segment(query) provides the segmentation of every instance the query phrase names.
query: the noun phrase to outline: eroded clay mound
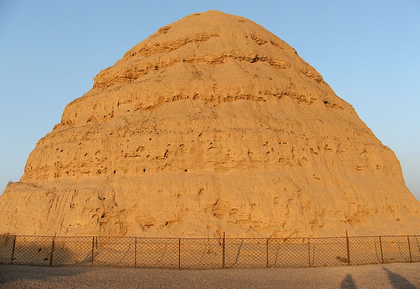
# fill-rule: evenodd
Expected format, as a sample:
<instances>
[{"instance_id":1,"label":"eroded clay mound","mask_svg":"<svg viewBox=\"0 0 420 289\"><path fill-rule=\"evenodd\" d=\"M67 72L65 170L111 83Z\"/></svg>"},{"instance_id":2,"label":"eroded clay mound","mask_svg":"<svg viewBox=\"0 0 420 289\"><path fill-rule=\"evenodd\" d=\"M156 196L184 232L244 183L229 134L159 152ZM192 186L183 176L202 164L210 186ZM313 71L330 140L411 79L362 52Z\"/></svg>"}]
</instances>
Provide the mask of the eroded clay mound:
<instances>
[{"instance_id":1,"label":"eroded clay mound","mask_svg":"<svg viewBox=\"0 0 420 289\"><path fill-rule=\"evenodd\" d=\"M91 90L68 105L59 124L39 142L29 157L21 182L8 186L0 200L0 233L23 234L164 236L219 236L222 231L233 237L257 236L271 237L342 235L347 229L353 234L419 233L420 205L405 186L399 162L391 150L383 145L360 119L349 104L337 97L318 72L299 57L294 49L262 27L247 19L214 11L189 16L165 27L131 49L113 66L99 73Z\"/></svg>"}]
</instances>

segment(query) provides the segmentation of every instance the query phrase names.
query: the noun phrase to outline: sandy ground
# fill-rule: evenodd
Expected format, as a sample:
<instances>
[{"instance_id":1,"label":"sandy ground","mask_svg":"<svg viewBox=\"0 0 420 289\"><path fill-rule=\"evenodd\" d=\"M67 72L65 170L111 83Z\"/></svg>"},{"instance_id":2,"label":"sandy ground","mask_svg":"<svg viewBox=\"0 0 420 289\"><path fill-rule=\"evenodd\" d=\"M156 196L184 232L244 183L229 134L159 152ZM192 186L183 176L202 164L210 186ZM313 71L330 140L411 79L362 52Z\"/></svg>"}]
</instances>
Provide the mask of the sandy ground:
<instances>
[{"instance_id":1,"label":"sandy ground","mask_svg":"<svg viewBox=\"0 0 420 289\"><path fill-rule=\"evenodd\" d=\"M273 269L233 269L201 270L171 270L91 267L44 267L13 265L0 265L0 288L140 288L394 288L420 288L420 263L403 264L371 265L348 267L340 267Z\"/></svg>"}]
</instances>

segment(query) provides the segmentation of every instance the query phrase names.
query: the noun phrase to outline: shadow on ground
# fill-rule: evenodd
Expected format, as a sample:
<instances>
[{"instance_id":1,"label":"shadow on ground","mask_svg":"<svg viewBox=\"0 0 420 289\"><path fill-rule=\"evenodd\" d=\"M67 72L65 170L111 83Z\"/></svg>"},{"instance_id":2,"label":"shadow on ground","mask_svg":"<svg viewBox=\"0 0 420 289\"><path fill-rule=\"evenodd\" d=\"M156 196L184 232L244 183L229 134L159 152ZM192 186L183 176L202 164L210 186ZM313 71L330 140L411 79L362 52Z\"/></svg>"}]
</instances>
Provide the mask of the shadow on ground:
<instances>
[{"instance_id":1,"label":"shadow on ground","mask_svg":"<svg viewBox=\"0 0 420 289\"><path fill-rule=\"evenodd\" d=\"M387 272L388 278L391 284L394 289L417 289L417 287L412 284L412 283L402 276L393 272L388 269L384 267L383 269Z\"/></svg>"},{"instance_id":2,"label":"shadow on ground","mask_svg":"<svg viewBox=\"0 0 420 289\"><path fill-rule=\"evenodd\" d=\"M0 288L2 284L11 283L17 281L45 281L50 280L55 278L76 276L83 272L86 272L86 270L90 270L92 268L83 268L83 271L77 270L79 268L69 267L54 267L36 266L38 270L34 270L34 266L22 265L4 265L0 264Z\"/></svg>"},{"instance_id":3,"label":"shadow on ground","mask_svg":"<svg viewBox=\"0 0 420 289\"><path fill-rule=\"evenodd\" d=\"M342 289L357 289L357 287L353 278L351 274L347 274L344 280L341 282L340 287Z\"/></svg>"}]
</instances>

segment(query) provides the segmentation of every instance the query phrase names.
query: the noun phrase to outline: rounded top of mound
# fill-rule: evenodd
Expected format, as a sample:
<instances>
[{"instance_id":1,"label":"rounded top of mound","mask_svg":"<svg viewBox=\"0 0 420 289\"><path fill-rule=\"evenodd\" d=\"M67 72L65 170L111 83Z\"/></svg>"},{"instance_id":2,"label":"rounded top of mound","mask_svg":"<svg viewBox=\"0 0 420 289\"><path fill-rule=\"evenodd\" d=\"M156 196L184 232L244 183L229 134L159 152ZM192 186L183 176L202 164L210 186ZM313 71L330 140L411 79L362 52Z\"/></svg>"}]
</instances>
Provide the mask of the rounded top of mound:
<instances>
[{"instance_id":1,"label":"rounded top of mound","mask_svg":"<svg viewBox=\"0 0 420 289\"><path fill-rule=\"evenodd\" d=\"M207 102L218 103L243 99L247 100L266 101L271 98L279 99L286 96L308 104L317 103L323 106L344 108L346 104L338 98L316 70L298 56L293 48L263 27L248 19L213 10L203 13L196 13L161 28L156 32L126 52L124 56L112 66L102 71L95 77L93 89L83 97L72 102L65 110L62 120L63 124L85 124L90 120L93 113L89 108L100 102L107 102L108 115L116 116L119 105L123 103L129 104L127 111L134 111L154 108L163 103L183 99L199 99ZM91 103L79 104L89 98ZM86 111L82 116L80 110Z\"/></svg>"},{"instance_id":2,"label":"rounded top of mound","mask_svg":"<svg viewBox=\"0 0 420 289\"><path fill-rule=\"evenodd\" d=\"M180 62L194 64L228 64L229 60L244 61L251 63L264 62L277 70L295 67L321 82L322 77L297 56L296 51L279 38L261 26L243 17L235 16L212 10L204 13L195 13L176 22L163 27L143 41L125 53L124 57L112 67L101 72L95 79L95 87L109 87L123 80L132 82L147 74L151 71L169 67ZM241 79L248 82L247 76Z\"/></svg>"},{"instance_id":3,"label":"rounded top of mound","mask_svg":"<svg viewBox=\"0 0 420 289\"><path fill-rule=\"evenodd\" d=\"M135 46L126 53L125 58L140 53L146 56L150 56L155 52L162 50L148 50L148 54L143 50L150 45L156 46L173 41L187 38L197 43L204 42L213 37L233 39L238 39L242 38L250 40L252 45L254 43L260 46L267 44L271 44L285 49L287 45L281 40L263 27L250 20L243 17L227 14L216 10L213 10L202 13L196 13L185 17L178 21L163 27L149 37L144 41ZM226 49L235 43L226 43Z\"/></svg>"}]
</instances>

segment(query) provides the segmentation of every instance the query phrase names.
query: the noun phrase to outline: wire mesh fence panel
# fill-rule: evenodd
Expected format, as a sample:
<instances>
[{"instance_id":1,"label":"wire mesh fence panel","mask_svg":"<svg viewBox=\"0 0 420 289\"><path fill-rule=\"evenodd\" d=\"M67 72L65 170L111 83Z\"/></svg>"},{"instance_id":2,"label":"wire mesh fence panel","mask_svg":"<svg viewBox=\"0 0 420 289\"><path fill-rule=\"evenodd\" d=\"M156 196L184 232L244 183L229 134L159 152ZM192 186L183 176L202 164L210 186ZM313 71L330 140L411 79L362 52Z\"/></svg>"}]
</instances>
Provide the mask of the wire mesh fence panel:
<instances>
[{"instance_id":1,"label":"wire mesh fence panel","mask_svg":"<svg viewBox=\"0 0 420 289\"><path fill-rule=\"evenodd\" d=\"M38 265L50 265L50 261L52 249L52 243L53 237L31 236L16 236L13 264Z\"/></svg>"},{"instance_id":2,"label":"wire mesh fence panel","mask_svg":"<svg viewBox=\"0 0 420 289\"><path fill-rule=\"evenodd\" d=\"M420 262L420 236L412 235L414 236L408 236L410 246L411 260L413 262Z\"/></svg>"},{"instance_id":3,"label":"wire mesh fence panel","mask_svg":"<svg viewBox=\"0 0 420 289\"><path fill-rule=\"evenodd\" d=\"M14 249L15 236L5 235L0 235L0 264L9 264L11 261Z\"/></svg>"},{"instance_id":4,"label":"wire mesh fence panel","mask_svg":"<svg viewBox=\"0 0 420 289\"><path fill-rule=\"evenodd\" d=\"M378 237L350 237L349 240L350 264L352 265L375 264L382 263L380 242Z\"/></svg>"},{"instance_id":5,"label":"wire mesh fence panel","mask_svg":"<svg viewBox=\"0 0 420 289\"><path fill-rule=\"evenodd\" d=\"M99 266L130 266L135 267L135 238L123 237L107 237L95 237L93 241L93 259L92 264Z\"/></svg>"},{"instance_id":6,"label":"wire mesh fence panel","mask_svg":"<svg viewBox=\"0 0 420 289\"><path fill-rule=\"evenodd\" d=\"M198 269L223 268L223 239L180 239L180 245L181 243L180 252L180 269Z\"/></svg>"},{"instance_id":7,"label":"wire mesh fence panel","mask_svg":"<svg viewBox=\"0 0 420 289\"><path fill-rule=\"evenodd\" d=\"M135 255L136 253L136 262L135 266L145 268L179 268L179 246L180 240L177 238L161 238L163 239L155 238L136 238Z\"/></svg>"},{"instance_id":8,"label":"wire mesh fence panel","mask_svg":"<svg viewBox=\"0 0 420 289\"><path fill-rule=\"evenodd\" d=\"M269 239L268 244L268 267L309 267L308 244L308 239L302 238L297 239Z\"/></svg>"},{"instance_id":9,"label":"wire mesh fence panel","mask_svg":"<svg viewBox=\"0 0 420 289\"><path fill-rule=\"evenodd\" d=\"M409 250L407 236L382 236L381 239L383 258L384 263L403 262L410 262Z\"/></svg>"},{"instance_id":10,"label":"wire mesh fence panel","mask_svg":"<svg viewBox=\"0 0 420 289\"><path fill-rule=\"evenodd\" d=\"M92 241L94 237L56 237L54 241L54 246L52 266L57 266L72 265L79 266L84 266L92 264Z\"/></svg>"},{"instance_id":11,"label":"wire mesh fence panel","mask_svg":"<svg viewBox=\"0 0 420 289\"><path fill-rule=\"evenodd\" d=\"M391 236L336 238L295 238L275 239L231 238L227 239L217 238L213 239L199 238L195 239L183 238L144 238L122 237L53 237L31 236L14 236L2 235L0 239L0 263L9 264L44 265L61 266L65 265L76 266L124 266L150 268L199 269L222 268L304 267L313 266L334 266L370 264L401 262L420 262L420 236Z\"/></svg>"},{"instance_id":12,"label":"wire mesh fence panel","mask_svg":"<svg viewBox=\"0 0 420 289\"><path fill-rule=\"evenodd\" d=\"M228 268L234 267L241 268L258 268L267 267L267 239L225 239L225 267Z\"/></svg>"},{"instance_id":13,"label":"wire mesh fence panel","mask_svg":"<svg viewBox=\"0 0 420 289\"><path fill-rule=\"evenodd\" d=\"M319 238L309 239L310 255L310 265L315 267L326 266L339 266L348 265L347 252L346 238Z\"/></svg>"}]
</instances>

